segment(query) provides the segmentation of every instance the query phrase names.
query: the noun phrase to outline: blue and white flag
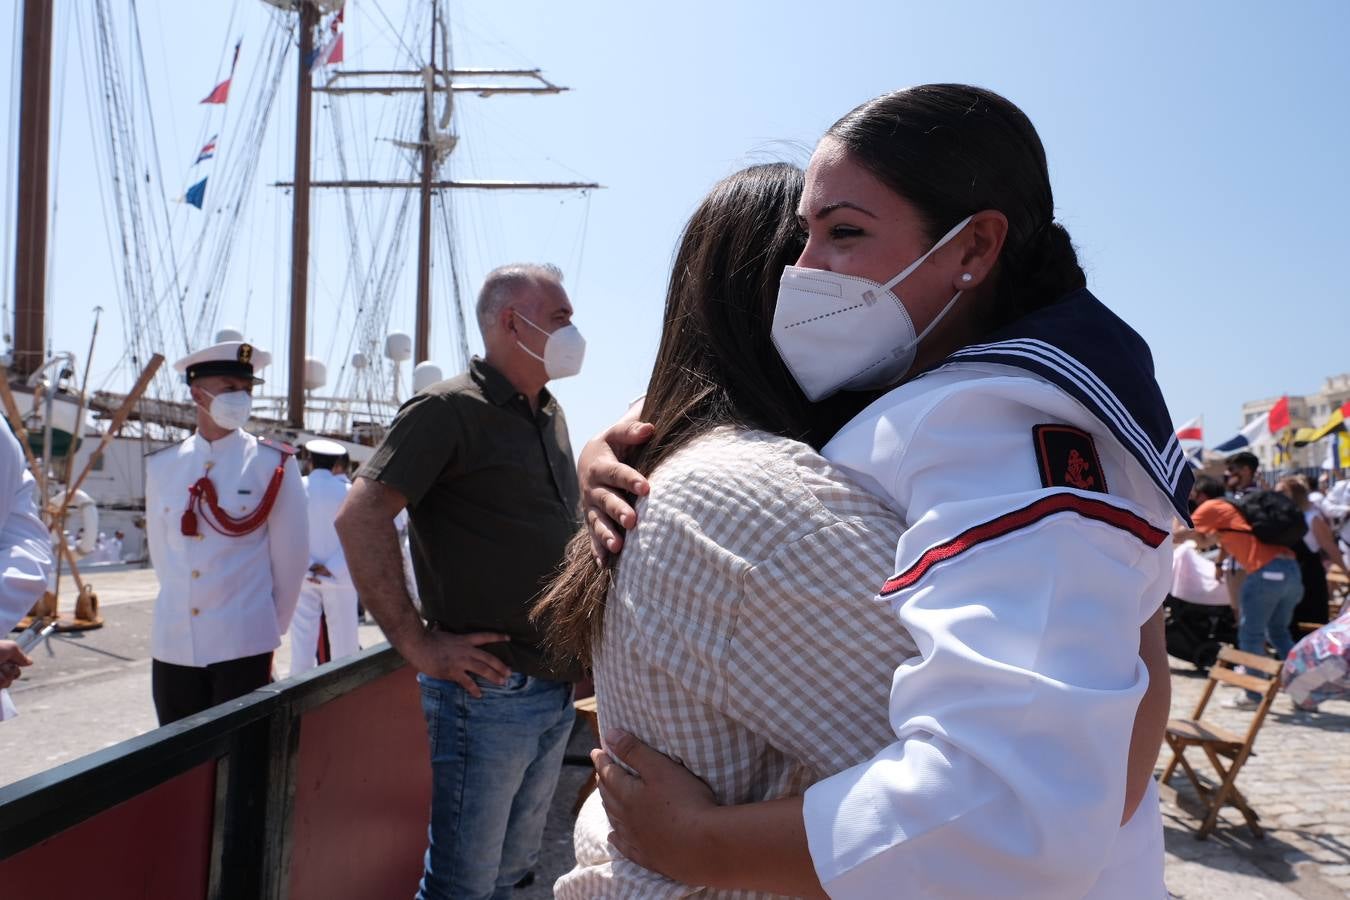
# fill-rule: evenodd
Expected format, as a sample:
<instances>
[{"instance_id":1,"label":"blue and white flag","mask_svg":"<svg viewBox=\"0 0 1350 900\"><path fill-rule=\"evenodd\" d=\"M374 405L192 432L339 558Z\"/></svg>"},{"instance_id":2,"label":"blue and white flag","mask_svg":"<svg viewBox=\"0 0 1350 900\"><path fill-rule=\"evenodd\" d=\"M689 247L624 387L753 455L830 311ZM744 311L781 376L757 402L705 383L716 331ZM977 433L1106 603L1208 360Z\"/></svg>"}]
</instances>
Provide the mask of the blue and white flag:
<instances>
[{"instance_id":1,"label":"blue and white flag","mask_svg":"<svg viewBox=\"0 0 1350 900\"><path fill-rule=\"evenodd\" d=\"M1269 434L1269 412L1262 414L1242 428L1238 434L1225 441L1210 448L1212 452L1225 455L1229 455L1254 446L1261 437Z\"/></svg>"}]
</instances>

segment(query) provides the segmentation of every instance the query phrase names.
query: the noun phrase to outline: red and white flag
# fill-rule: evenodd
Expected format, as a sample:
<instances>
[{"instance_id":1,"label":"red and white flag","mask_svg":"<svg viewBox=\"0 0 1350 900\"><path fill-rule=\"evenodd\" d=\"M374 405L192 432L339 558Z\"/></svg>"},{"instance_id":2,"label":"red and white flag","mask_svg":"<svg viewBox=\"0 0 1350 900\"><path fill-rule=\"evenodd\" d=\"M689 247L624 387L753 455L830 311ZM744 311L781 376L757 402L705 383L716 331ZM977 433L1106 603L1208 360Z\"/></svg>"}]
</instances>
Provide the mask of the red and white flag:
<instances>
[{"instance_id":1,"label":"red and white flag","mask_svg":"<svg viewBox=\"0 0 1350 900\"><path fill-rule=\"evenodd\" d=\"M329 35L324 45L318 52L310 68L311 72L325 66L340 64L344 58L343 29L345 8L339 10L329 23L328 29Z\"/></svg>"},{"instance_id":2,"label":"red and white flag","mask_svg":"<svg viewBox=\"0 0 1350 900\"><path fill-rule=\"evenodd\" d=\"M1179 440L1188 440L1203 441L1203 415L1189 420L1177 429L1176 435Z\"/></svg>"}]
</instances>

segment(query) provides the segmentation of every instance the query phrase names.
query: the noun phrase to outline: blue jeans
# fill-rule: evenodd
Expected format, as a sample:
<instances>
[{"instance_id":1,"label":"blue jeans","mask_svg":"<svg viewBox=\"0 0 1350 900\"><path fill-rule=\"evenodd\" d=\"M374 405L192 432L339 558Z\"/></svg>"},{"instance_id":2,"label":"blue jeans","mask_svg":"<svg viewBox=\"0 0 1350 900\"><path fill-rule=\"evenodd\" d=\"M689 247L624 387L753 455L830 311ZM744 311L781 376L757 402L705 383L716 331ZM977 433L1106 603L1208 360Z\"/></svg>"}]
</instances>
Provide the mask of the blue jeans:
<instances>
[{"instance_id":1,"label":"blue jeans","mask_svg":"<svg viewBox=\"0 0 1350 900\"><path fill-rule=\"evenodd\" d=\"M1239 598L1240 620L1238 637L1239 649L1255 654L1264 656L1267 639L1282 661L1286 658L1293 646L1289 628L1292 615L1302 596L1302 584L1299 565L1294 558L1276 558L1259 570L1249 573L1242 586ZM1259 699L1261 695L1248 692L1250 698ZM1259 677L1261 673L1249 673Z\"/></svg>"},{"instance_id":2,"label":"blue jeans","mask_svg":"<svg viewBox=\"0 0 1350 900\"><path fill-rule=\"evenodd\" d=\"M514 885L536 865L542 836L574 718L571 684L512 673L503 687L475 678L483 694L476 700L455 683L420 674L421 698L429 733L433 780L431 818L424 873L417 895L418 900L497 900L511 896Z\"/></svg>"}]
</instances>

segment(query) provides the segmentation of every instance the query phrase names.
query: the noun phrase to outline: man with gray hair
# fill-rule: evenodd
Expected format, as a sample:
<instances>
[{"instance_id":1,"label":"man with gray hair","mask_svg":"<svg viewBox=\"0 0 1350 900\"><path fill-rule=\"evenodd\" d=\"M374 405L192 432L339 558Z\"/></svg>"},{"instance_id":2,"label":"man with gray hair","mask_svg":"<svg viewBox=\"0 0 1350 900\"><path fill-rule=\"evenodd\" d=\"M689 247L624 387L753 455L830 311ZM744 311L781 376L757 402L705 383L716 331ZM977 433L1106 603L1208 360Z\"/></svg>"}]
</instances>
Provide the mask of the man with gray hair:
<instances>
[{"instance_id":1,"label":"man with gray hair","mask_svg":"<svg viewBox=\"0 0 1350 900\"><path fill-rule=\"evenodd\" d=\"M419 898L503 898L532 871L572 723L571 684L581 673L561 670L545 657L539 633L527 617L579 523L578 483L563 412L544 385L580 371L585 342L571 321L573 311L556 266L521 264L500 267L487 275L478 298L477 316L486 351L465 373L427 388L404 404L372 459L362 467L335 521L352 580L390 642L418 672L433 767L432 813ZM419 615L406 588L394 518L408 508L412 554L422 611Z\"/></svg>"}]
</instances>

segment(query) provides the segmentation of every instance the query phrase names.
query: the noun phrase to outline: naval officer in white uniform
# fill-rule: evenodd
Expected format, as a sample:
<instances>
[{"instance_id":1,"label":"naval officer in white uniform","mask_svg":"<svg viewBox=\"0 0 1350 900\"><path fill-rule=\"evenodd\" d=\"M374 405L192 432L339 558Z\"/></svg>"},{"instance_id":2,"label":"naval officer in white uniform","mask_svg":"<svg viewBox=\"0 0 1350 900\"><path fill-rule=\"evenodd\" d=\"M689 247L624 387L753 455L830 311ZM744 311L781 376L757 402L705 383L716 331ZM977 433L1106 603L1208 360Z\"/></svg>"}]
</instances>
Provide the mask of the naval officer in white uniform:
<instances>
[{"instance_id":1,"label":"naval officer in white uniform","mask_svg":"<svg viewBox=\"0 0 1350 900\"><path fill-rule=\"evenodd\" d=\"M272 652L289 626L308 563L308 527L304 489L291 447L254 437L242 429L250 416L252 387L262 381L254 375L270 361L270 355L243 341L224 341L175 362L188 383L197 412L197 431L190 438L149 456L146 471L146 527L151 559L160 583L152 632L152 687L161 726L265 686L270 677Z\"/></svg>"},{"instance_id":2,"label":"naval officer in white uniform","mask_svg":"<svg viewBox=\"0 0 1350 900\"><path fill-rule=\"evenodd\" d=\"M349 459L344 446L332 440L314 439L304 444L313 467L304 480L308 503L310 559L308 573L302 585L299 600L290 628L292 661L290 675L294 676L315 666L321 616L326 622L331 660L357 653L359 649L358 634L357 596L334 525L335 518L352 485L347 476Z\"/></svg>"}]
</instances>

